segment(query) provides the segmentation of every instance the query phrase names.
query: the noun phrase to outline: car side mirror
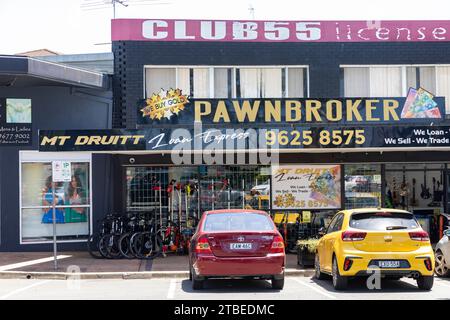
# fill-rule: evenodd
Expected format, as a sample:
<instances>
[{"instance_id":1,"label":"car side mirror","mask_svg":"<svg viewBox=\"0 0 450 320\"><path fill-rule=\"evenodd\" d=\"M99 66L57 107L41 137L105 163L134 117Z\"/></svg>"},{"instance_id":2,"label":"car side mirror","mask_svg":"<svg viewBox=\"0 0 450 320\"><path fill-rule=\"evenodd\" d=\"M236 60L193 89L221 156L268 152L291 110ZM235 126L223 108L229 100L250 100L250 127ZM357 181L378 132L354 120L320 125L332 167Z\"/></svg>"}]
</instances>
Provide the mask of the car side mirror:
<instances>
[{"instance_id":1,"label":"car side mirror","mask_svg":"<svg viewBox=\"0 0 450 320\"><path fill-rule=\"evenodd\" d=\"M318 234L320 237L321 237L325 235L326 233L326 229L325 227L321 227L320 229L319 227Z\"/></svg>"}]
</instances>

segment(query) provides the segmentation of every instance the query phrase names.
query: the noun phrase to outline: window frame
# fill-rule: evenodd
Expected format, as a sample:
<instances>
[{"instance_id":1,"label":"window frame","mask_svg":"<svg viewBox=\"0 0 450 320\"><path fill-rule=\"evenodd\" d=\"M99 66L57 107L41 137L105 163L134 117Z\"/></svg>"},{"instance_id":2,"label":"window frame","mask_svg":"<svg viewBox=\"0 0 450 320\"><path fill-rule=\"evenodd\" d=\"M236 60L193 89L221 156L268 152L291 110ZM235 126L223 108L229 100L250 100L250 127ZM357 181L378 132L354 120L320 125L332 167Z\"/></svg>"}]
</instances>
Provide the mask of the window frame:
<instances>
[{"instance_id":1,"label":"window frame","mask_svg":"<svg viewBox=\"0 0 450 320\"><path fill-rule=\"evenodd\" d=\"M89 236L92 235L93 224L92 184L92 153L84 152L44 152L46 153L30 150L20 150L19 153L19 245L38 244L45 244L52 243L52 240L34 241L23 241L22 226L22 211L31 208L39 208L39 206L23 207L22 204L22 163L46 163L54 161L60 161L83 162L89 164L89 204L77 206L78 207L84 207L89 208L88 233L85 239L63 240L57 240L57 243L80 243L87 242Z\"/></svg>"},{"instance_id":2,"label":"window frame","mask_svg":"<svg viewBox=\"0 0 450 320\"><path fill-rule=\"evenodd\" d=\"M243 69L247 68L256 69L262 69L264 68L269 69L278 68L285 69L283 82L285 80L285 93L286 97L278 97L281 98L286 98L289 96L288 87L288 76L290 68L301 68L306 70L306 75L304 78L304 89L306 85L305 99L310 97L310 86L309 65L239 65L143 65L143 89L142 98L146 100L146 69L151 68L176 68L175 72L176 82L178 82L178 69L182 69L187 68L191 69L202 68L209 68L209 97L204 99L214 99L214 68L228 69L232 69L232 73L234 81L232 85L232 99L237 99L236 70L237 69ZM221 98L225 100L229 98Z\"/></svg>"},{"instance_id":3,"label":"window frame","mask_svg":"<svg viewBox=\"0 0 450 320\"><path fill-rule=\"evenodd\" d=\"M450 67L450 64L365 64L367 65L361 64L357 64L353 65L347 64L343 64L338 66L342 71L342 78L344 82L345 80L343 74L344 68L368 68L385 67L383 68L390 67L401 67L402 95L405 96L408 94L408 88L406 88L407 80L407 74L406 67L433 67L435 70L434 77L436 89L437 91L438 83L438 79L436 71L436 67ZM343 87L341 91L343 93L343 97L346 97L345 89ZM434 92L438 97L439 93Z\"/></svg>"},{"instance_id":4,"label":"window frame","mask_svg":"<svg viewBox=\"0 0 450 320\"><path fill-rule=\"evenodd\" d=\"M340 228L339 230L332 230L330 229L331 225L333 228L331 229L334 229L336 224L340 218L344 215L342 212L338 212L333 218L329 225L328 226L326 232L326 234L330 234L341 230L342 229L343 221L343 217L341 223Z\"/></svg>"}]
</instances>

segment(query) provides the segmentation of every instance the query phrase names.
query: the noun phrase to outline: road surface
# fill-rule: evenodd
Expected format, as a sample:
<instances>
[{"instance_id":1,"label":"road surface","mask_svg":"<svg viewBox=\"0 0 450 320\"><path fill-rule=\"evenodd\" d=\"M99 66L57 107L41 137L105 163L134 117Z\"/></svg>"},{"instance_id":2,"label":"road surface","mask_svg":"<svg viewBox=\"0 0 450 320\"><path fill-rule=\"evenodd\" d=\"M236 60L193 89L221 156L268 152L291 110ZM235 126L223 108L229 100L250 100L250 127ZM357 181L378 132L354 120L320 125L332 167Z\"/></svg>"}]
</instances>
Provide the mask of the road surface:
<instances>
[{"instance_id":1,"label":"road surface","mask_svg":"<svg viewBox=\"0 0 450 320\"><path fill-rule=\"evenodd\" d=\"M209 299L240 300L293 300L332 300L385 299L389 300L440 299L450 299L450 279L443 279L435 278L435 284L432 290L428 292L418 290L414 280L405 278L398 281L381 281L381 289L368 290L365 280L359 279L351 281L348 290L344 292L334 291L330 280L318 280L308 277L287 277L283 291L272 290L268 281L246 280L209 280L202 291L192 291L191 282L187 279L176 278L141 280L108 280L104 279L94 280L41 280L37 279L23 280L5 279L0 281L0 300L17 299L69 299L73 300L82 299L137 299L141 300L164 299L172 299L201 300Z\"/></svg>"}]
</instances>

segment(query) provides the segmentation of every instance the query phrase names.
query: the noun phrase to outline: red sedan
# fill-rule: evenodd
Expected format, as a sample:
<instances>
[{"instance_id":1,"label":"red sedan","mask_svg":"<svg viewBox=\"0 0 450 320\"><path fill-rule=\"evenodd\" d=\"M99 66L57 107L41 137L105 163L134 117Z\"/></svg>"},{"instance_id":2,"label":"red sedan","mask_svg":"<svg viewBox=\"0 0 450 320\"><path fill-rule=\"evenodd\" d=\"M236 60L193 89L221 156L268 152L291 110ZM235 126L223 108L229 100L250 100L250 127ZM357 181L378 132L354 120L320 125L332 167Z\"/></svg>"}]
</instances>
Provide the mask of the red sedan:
<instances>
[{"instance_id":1,"label":"red sedan","mask_svg":"<svg viewBox=\"0 0 450 320\"><path fill-rule=\"evenodd\" d=\"M257 210L214 210L205 212L202 216L196 232L192 238L189 250L189 262L190 278L194 290L201 289L206 279L215 278L250 278L271 280L272 288L281 290L284 285L285 253L283 239L269 216L266 212Z\"/></svg>"}]
</instances>

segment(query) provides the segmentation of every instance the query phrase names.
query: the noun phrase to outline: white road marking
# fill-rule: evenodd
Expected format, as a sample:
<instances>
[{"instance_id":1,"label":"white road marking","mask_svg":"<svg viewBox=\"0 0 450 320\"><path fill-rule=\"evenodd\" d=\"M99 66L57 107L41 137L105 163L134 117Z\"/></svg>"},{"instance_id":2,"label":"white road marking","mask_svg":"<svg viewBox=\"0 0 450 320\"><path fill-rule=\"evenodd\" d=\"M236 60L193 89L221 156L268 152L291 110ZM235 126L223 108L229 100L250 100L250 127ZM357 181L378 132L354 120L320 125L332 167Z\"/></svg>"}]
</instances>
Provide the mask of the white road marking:
<instances>
[{"instance_id":1,"label":"white road marking","mask_svg":"<svg viewBox=\"0 0 450 320\"><path fill-rule=\"evenodd\" d=\"M298 280L300 279L294 278L294 280L300 284L309 288L326 297L330 299L336 299L336 297L316 287L305 282Z\"/></svg>"},{"instance_id":2,"label":"white road marking","mask_svg":"<svg viewBox=\"0 0 450 320\"><path fill-rule=\"evenodd\" d=\"M440 285L447 287L449 287L450 289L450 284L443 281L446 281L444 280L438 280L433 283Z\"/></svg>"},{"instance_id":3,"label":"white road marking","mask_svg":"<svg viewBox=\"0 0 450 320\"><path fill-rule=\"evenodd\" d=\"M0 296L0 300L4 300L14 295L25 291L37 286L45 284L51 281L52 280L44 280L30 285L25 287L14 290L9 293L2 296Z\"/></svg>"},{"instance_id":4,"label":"white road marking","mask_svg":"<svg viewBox=\"0 0 450 320\"><path fill-rule=\"evenodd\" d=\"M0 271L5 271L20 268L27 266L53 261L55 257L51 256L53 257L44 258L17 263L8 265L0 266ZM56 260L59 260L67 258L72 257L71 255L58 255Z\"/></svg>"},{"instance_id":5,"label":"white road marking","mask_svg":"<svg viewBox=\"0 0 450 320\"><path fill-rule=\"evenodd\" d=\"M167 297L167 299L173 299L175 295L176 283L176 279L171 279L168 292Z\"/></svg>"}]
</instances>

